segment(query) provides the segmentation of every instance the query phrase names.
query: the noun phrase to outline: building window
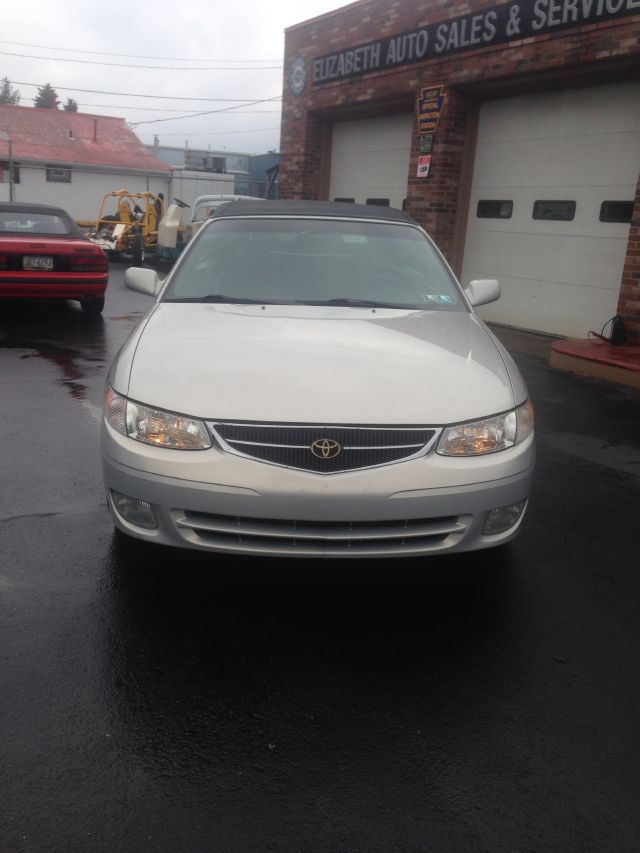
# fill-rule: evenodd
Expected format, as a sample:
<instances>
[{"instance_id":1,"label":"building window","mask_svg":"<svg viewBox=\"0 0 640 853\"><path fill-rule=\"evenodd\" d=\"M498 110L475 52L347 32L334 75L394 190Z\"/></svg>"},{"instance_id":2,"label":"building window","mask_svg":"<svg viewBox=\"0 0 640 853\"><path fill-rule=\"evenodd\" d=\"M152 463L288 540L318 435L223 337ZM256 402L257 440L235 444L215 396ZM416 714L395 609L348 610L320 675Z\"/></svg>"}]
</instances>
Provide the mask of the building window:
<instances>
[{"instance_id":1,"label":"building window","mask_svg":"<svg viewBox=\"0 0 640 853\"><path fill-rule=\"evenodd\" d=\"M630 223L632 219L634 203L633 201L605 201L601 203L599 220L602 222L625 223Z\"/></svg>"},{"instance_id":2,"label":"building window","mask_svg":"<svg viewBox=\"0 0 640 853\"><path fill-rule=\"evenodd\" d=\"M354 203L354 198L341 197L338 197L334 198L335 203L336 202L345 203Z\"/></svg>"},{"instance_id":3,"label":"building window","mask_svg":"<svg viewBox=\"0 0 640 853\"><path fill-rule=\"evenodd\" d=\"M576 205L576 201L540 200L534 201L533 212L533 219L538 220L571 221L575 218Z\"/></svg>"},{"instance_id":4,"label":"building window","mask_svg":"<svg viewBox=\"0 0 640 853\"><path fill-rule=\"evenodd\" d=\"M371 205L375 205L389 207L390 205L390 200L387 198L366 198L366 204Z\"/></svg>"},{"instance_id":5,"label":"building window","mask_svg":"<svg viewBox=\"0 0 640 853\"><path fill-rule=\"evenodd\" d=\"M0 183L9 183L9 163L6 161L0 161ZM20 184L20 173L19 164L13 163L13 184Z\"/></svg>"},{"instance_id":6,"label":"building window","mask_svg":"<svg viewBox=\"0 0 640 853\"><path fill-rule=\"evenodd\" d=\"M47 182L54 182L71 183L71 170L67 168L47 167L46 170L46 178Z\"/></svg>"},{"instance_id":7,"label":"building window","mask_svg":"<svg viewBox=\"0 0 640 853\"><path fill-rule=\"evenodd\" d=\"M224 173L226 164L225 158L208 155L202 158L202 170L217 173Z\"/></svg>"},{"instance_id":8,"label":"building window","mask_svg":"<svg viewBox=\"0 0 640 853\"><path fill-rule=\"evenodd\" d=\"M490 218L507 219L512 217L513 207L513 201L509 200L478 200L476 215L479 218Z\"/></svg>"}]
</instances>

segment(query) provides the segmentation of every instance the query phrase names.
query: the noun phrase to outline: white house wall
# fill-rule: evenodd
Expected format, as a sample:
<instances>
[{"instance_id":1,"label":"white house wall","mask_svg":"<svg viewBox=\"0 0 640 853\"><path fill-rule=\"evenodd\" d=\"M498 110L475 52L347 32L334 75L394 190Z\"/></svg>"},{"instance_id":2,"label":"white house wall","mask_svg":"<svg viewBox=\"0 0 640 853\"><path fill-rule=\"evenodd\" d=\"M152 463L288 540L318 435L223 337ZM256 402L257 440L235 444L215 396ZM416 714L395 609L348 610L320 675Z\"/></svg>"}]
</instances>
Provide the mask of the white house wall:
<instances>
[{"instance_id":1,"label":"white house wall","mask_svg":"<svg viewBox=\"0 0 640 853\"><path fill-rule=\"evenodd\" d=\"M20 182L15 184L15 201L59 206L67 210L74 219L83 220L92 219L96 217L102 199L107 193L123 189L133 192L163 192L167 203L175 196L191 206L198 196L212 193L231 194L235 192L233 175L181 170L168 177L152 176L136 173L94 171L84 170L71 166L71 183L47 181L47 171L45 166L26 164L19 163ZM4 181L0 183L0 202L9 200L8 172L4 171Z\"/></svg>"},{"instance_id":2,"label":"white house wall","mask_svg":"<svg viewBox=\"0 0 640 853\"><path fill-rule=\"evenodd\" d=\"M84 171L71 167L71 183L51 182L46 180L46 167L20 165L20 182L15 185L15 201L56 205L68 211L74 219L86 220L95 218L104 195L115 190L125 189L134 192L150 191L155 193L162 192L167 198L171 189L169 178L133 174ZM4 192L8 201L9 186L5 178L5 183L0 185L0 193Z\"/></svg>"}]
</instances>

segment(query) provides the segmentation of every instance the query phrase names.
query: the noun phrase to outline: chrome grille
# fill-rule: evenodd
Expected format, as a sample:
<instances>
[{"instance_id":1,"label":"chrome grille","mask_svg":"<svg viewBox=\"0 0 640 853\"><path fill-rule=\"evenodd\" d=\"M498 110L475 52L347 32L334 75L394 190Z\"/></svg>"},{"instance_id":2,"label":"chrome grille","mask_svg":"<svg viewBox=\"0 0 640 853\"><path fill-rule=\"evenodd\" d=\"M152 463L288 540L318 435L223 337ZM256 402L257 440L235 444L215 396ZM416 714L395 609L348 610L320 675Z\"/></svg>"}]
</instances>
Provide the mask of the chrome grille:
<instances>
[{"instance_id":1,"label":"chrome grille","mask_svg":"<svg viewBox=\"0 0 640 853\"><path fill-rule=\"evenodd\" d=\"M209 426L221 445L228 451L260 461L292 468L326 474L379 466L400 461L426 453L437 435L437 430L425 427L401 427L288 424L241 422L210 422ZM325 457L317 446L322 444L330 449ZM335 444L341 448L335 457L330 455ZM311 449L316 442L316 456Z\"/></svg>"},{"instance_id":2,"label":"chrome grille","mask_svg":"<svg viewBox=\"0 0 640 853\"><path fill-rule=\"evenodd\" d=\"M328 522L249 518L183 511L176 513L175 521L180 534L194 544L230 552L272 555L351 557L383 556L419 554L444 549L445 540L452 536L460 538L466 531L468 518L460 517L447 517L382 521Z\"/></svg>"}]
</instances>

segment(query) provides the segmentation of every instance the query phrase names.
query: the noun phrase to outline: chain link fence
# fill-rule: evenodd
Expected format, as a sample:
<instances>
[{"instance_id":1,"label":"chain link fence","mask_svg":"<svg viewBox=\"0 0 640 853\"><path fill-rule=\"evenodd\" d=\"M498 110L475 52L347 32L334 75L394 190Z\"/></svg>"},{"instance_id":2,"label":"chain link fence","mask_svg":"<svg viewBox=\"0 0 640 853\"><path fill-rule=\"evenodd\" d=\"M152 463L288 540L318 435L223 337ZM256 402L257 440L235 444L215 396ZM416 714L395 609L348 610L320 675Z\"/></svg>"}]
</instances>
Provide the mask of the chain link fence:
<instances>
[{"instance_id":1,"label":"chain link fence","mask_svg":"<svg viewBox=\"0 0 640 853\"><path fill-rule=\"evenodd\" d=\"M168 176L156 175L124 170L120 172L83 168L78 166L68 167L25 164L14 161L12 177L7 162L0 161L0 202L7 201L53 205L66 209L74 219L81 222L95 221L104 196L116 190L126 190L132 193L149 192L156 194L162 193L168 205L175 196L191 207L198 196L208 194L236 194L263 197L275 197L277 186L270 186L267 180L254 179L246 175L177 170ZM110 199L113 209L105 209L104 214L117 214L116 199ZM185 208L182 215L185 222L189 216L189 210Z\"/></svg>"}]
</instances>

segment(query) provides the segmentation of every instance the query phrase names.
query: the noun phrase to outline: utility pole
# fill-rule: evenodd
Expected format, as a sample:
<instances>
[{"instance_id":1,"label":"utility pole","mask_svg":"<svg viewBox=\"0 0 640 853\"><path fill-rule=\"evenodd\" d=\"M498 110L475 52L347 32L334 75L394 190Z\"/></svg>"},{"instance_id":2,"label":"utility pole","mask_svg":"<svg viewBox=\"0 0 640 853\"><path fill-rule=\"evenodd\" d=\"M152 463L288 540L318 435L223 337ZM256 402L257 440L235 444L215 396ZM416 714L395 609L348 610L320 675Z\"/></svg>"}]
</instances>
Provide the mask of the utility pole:
<instances>
[{"instance_id":1,"label":"utility pole","mask_svg":"<svg viewBox=\"0 0 640 853\"><path fill-rule=\"evenodd\" d=\"M9 198L10 202L15 202L15 191L14 178L13 165L12 146L12 142L10 138L8 141L8 158L9 180Z\"/></svg>"}]
</instances>

